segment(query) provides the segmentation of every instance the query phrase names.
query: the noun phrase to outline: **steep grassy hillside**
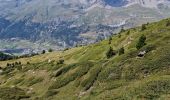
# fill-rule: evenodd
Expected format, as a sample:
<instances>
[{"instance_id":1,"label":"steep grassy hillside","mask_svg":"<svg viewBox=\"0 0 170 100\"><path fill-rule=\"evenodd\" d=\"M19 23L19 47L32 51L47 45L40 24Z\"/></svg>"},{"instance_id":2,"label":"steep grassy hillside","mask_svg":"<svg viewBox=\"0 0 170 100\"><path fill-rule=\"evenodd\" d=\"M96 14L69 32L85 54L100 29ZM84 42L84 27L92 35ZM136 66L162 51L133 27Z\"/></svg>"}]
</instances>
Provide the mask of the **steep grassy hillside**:
<instances>
[{"instance_id":1,"label":"steep grassy hillside","mask_svg":"<svg viewBox=\"0 0 170 100\"><path fill-rule=\"evenodd\" d=\"M170 100L170 19L166 19L159 22L143 25L143 26L127 30L123 30L119 34L114 36L107 40L102 41L98 43L87 46L79 47L63 51L58 52L54 52L42 55L35 56L31 58L24 58L15 60L7 61L0 62L1 67L0 72L0 99L5 100L18 99L43 100L110 100Z\"/></svg>"}]
</instances>

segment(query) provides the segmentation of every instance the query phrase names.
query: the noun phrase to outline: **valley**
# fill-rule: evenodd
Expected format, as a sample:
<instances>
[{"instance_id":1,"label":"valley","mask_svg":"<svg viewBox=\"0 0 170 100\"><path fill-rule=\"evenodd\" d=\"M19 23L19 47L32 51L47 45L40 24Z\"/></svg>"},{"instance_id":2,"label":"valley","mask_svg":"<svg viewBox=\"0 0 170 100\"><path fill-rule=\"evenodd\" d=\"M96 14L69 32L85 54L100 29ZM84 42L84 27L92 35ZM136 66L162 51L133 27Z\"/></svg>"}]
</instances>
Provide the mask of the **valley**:
<instances>
[{"instance_id":1,"label":"valley","mask_svg":"<svg viewBox=\"0 0 170 100\"><path fill-rule=\"evenodd\" d=\"M24 54L35 52L40 52L45 49L46 51L50 48L57 50L64 50L65 48L69 48L74 47L78 45L85 45L98 42L99 41L105 39L114 34L120 31L122 27L126 29L138 26L145 23L158 21L162 19L170 17L169 9L170 11L169 0L115 0L111 1L107 0L61 0L15 0L0 0L0 45L1 51L8 51L13 49L18 52L11 52L19 55ZM7 43L9 45L3 45Z\"/></svg>"}]
</instances>

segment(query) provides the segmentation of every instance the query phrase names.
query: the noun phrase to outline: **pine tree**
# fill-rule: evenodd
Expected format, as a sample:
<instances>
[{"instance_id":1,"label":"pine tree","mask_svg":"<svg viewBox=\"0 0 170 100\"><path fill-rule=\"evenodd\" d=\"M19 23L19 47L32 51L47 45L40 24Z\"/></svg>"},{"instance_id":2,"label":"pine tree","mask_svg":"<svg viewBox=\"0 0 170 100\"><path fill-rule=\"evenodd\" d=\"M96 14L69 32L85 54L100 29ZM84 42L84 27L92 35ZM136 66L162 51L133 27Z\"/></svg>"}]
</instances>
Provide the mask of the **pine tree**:
<instances>
[{"instance_id":1,"label":"pine tree","mask_svg":"<svg viewBox=\"0 0 170 100\"><path fill-rule=\"evenodd\" d=\"M47 51L49 52L53 52L53 50L51 48Z\"/></svg>"},{"instance_id":2,"label":"pine tree","mask_svg":"<svg viewBox=\"0 0 170 100\"><path fill-rule=\"evenodd\" d=\"M47 52L44 50L43 49L42 54L45 54Z\"/></svg>"},{"instance_id":3,"label":"pine tree","mask_svg":"<svg viewBox=\"0 0 170 100\"><path fill-rule=\"evenodd\" d=\"M138 49L142 48L145 44L146 46L145 40L146 42L146 36L144 35L142 35L139 39L137 44L136 47Z\"/></svg>"},{"instance_id":4,"label":"pine tree","mask_svg":"<svg viewBox=\"0 0 170 100\"><path fill-rule=\"evenodd\" d=\"M116 54L112 48L110 47L108 51L107 50L106 55L107 59L108 59L114 56L115 54L116 56Z\"/></svg>"},{"instance_id":5,"label":"pine tree","mask_svg":"<svg viewBox=\"0 0 170 100\"><path fill-rule=\"evenodd\" d=\"M146 25L144 23L141 28L141 31L144 31L146 29Z\"/></svg>"}]
</instances>

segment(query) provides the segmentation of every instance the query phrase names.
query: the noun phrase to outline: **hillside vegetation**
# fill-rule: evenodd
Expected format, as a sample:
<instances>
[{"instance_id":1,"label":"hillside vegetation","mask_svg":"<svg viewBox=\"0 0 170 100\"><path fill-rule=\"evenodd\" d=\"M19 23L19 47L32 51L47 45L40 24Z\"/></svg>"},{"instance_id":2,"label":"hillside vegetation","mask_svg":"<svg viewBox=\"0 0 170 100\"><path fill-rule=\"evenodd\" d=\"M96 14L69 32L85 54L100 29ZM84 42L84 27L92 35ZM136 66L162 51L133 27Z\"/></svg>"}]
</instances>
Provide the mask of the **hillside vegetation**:
<instances>
[{"instance_id":1,"label":"hillside vegetation","mask_svg":"<svg viewBox=\"0 0 170 100\"><path fill-rule=\"evenodd\" d=\"M48 53L28 58L23 58L15 60L5 61L0 62L1 69L0 70L0 99L5 100L18 100L22 99L37 100L169 100L170 98L170 19L166 19L159 22L152 23L143 25L139 27L126 30L122 30L119 34L113 36L107 40L104 40L98 43L80 47L74 48L68 50L57 52Z\"/></svg>"}]
</instances>

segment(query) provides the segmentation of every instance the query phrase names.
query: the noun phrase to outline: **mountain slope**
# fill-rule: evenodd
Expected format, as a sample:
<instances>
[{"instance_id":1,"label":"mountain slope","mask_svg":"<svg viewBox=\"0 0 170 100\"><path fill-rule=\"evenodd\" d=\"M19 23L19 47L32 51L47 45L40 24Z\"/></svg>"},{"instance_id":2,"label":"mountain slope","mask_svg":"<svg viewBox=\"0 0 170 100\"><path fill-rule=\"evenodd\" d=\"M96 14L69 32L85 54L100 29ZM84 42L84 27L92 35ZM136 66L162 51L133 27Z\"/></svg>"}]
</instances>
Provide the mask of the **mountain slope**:
<instances>
[{"instance_id":1,"label":"mountain slope","mask_svg":"<svg viewBox=\"0 0 170 100\"><path fill-rule=\"evenodd\" d=\"M56 100L60 99L65 100L90 100L122 100L120 99L130 100L134 99L135 100L156 100L158 99L165 100L169 99L170 87L170 23L170 19L166 19L159 22L144 25L141 27L134 28L123 31L117 35L113 35L111 39L102 41L98 43L86 46L78 47L63 51L58 52L54 52L36 56L29 58L24 58L10 61L0 62L1 67L0 84L0 98L7 100L13 98L28 98L42 100L42 99L49 100ZM142 36L146 36L146 40L143 47L136 49L138 42ZM109 59L106 55L110 49L110 47L114 49L111 57ZM8 62L10 64L16 62L21 62L21 65L17 63L12 67L9 66L5 67ZM124 47L124 53L120 53L120 48ZM11 92L13 91L20 91L18 92ZM143 54L143 57L140 55Z\"/></svg>"},{"instance_id":2,"label":"mountain slope","mask_svg":"<svg viewBox=\"0 0 170 100\"><path fill-rule=\"evenodd\" d=\"M69 47L73 47L77 45L84 45L96 42L109 36L113 33L115 33L122 27L128 28L140 25L143 23L157 21L161 19L169 17L170 15L169 11L170 9L168 0L107 0L49 0L7 0L9 1L4 0L0 0L0 45L1 51L14 49L18 50L23 50L19 53L38 52L44 50L42 49L47 49L51 48L56 49L61 49Z\"/></svg>"}]
</instances>

